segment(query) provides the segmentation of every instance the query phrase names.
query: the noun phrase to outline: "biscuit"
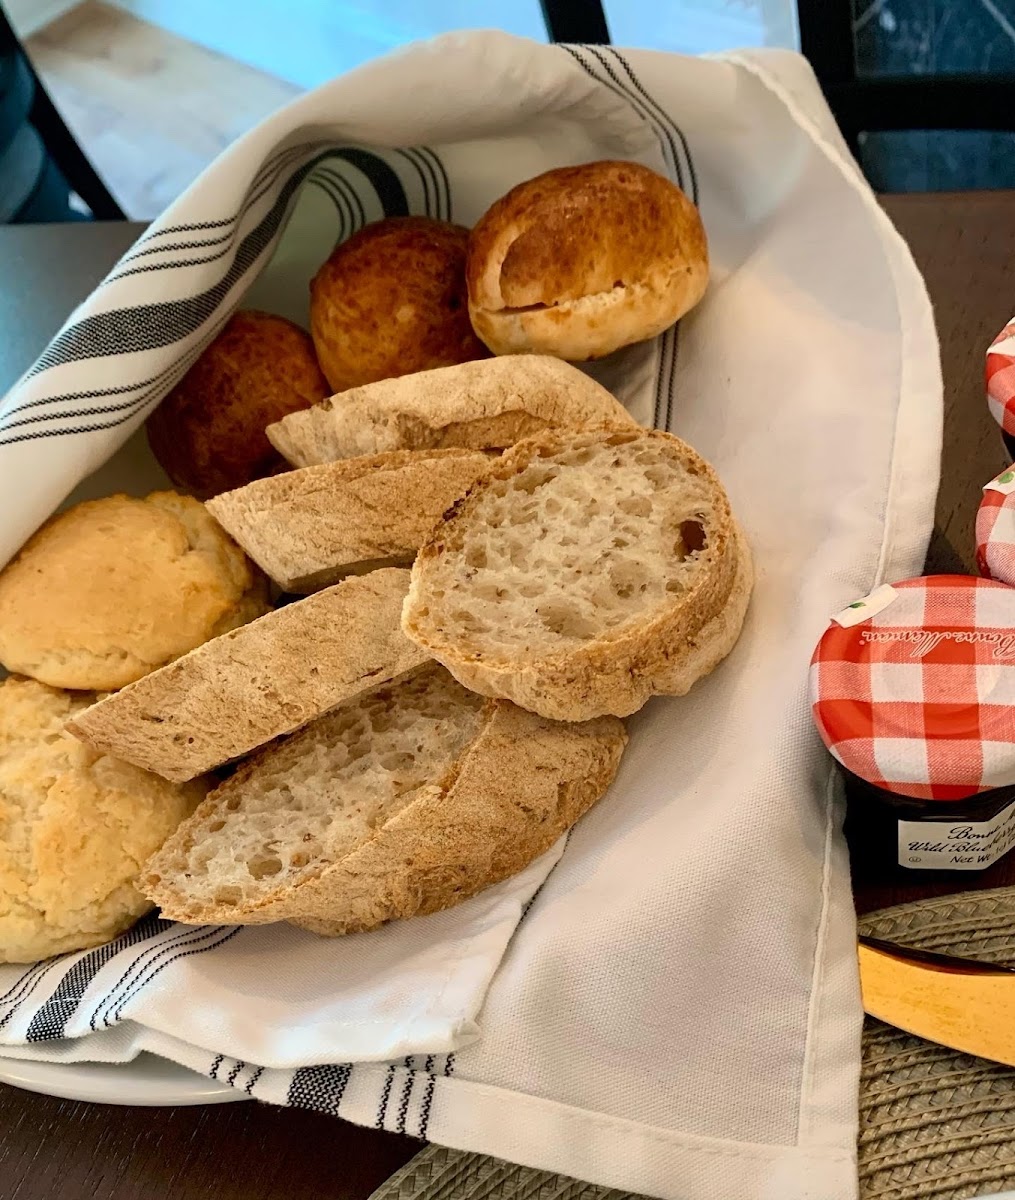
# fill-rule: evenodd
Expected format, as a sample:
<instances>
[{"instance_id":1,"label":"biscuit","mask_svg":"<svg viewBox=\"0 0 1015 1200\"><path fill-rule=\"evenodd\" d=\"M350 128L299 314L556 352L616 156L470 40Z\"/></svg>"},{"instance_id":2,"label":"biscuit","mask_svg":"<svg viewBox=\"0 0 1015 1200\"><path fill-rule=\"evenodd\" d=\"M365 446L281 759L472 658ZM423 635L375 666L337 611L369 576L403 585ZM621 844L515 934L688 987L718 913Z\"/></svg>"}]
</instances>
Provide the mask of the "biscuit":
<instances>
[{"instance_id":1,"label":"biscuit","mask_svg":"<svg viewBox=\"0 0 1015 1200\"><path fill-rule=\"evenodd\" d=\"M36 533L0 575L0 662L11 672L27 675L55 687L102 691L118 689L224 632L268 611L266 581L197 500L170 492L157 492L142 500L120 495L84 502L53 518Z\"/></svg>"},{"instance_id":2,"label":"biscuit","mask_svg":"<svg viewBox=\"0 0 1015 1200\"><path fill-rule=\"evenodd\" d=\"M0 685L0 962L29 962L103 943L118 935L153 906L134 886L141 865L197 806L207 790L203 781L177 785L84 746L62 730L66 721L94 699L49 688L34 681L9 678Z\"/></svg>"}]
</instances>

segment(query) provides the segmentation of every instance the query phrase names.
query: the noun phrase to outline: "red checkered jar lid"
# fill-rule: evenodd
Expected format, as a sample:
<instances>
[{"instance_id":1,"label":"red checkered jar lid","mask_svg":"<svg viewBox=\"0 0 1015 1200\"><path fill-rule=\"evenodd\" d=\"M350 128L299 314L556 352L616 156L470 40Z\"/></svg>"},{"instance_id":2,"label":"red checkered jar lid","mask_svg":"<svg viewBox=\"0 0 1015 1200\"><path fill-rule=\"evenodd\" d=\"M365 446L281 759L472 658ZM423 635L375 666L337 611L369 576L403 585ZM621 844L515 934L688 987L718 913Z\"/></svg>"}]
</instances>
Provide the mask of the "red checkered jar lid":
<instances>
[{"instance_id":1,"label":"red checkered jar lid","mask_svg":"<svg viewBox=\"0 0 1015 1200\"><path fill-rule=\"evenodd\" d=\"M819 642L811 661L811 701L817 729L834 757L849 771L884 791L923 800L957 801L980 792L1015 783L1015 587L971 576L945 575L913 579L880 588L837 614Z\"/></svg>"},{"instance_id":2,"label":"red checkered jar lid","mask_svg":"<svg viewBox=\"0 0 1015 1200\"><path fill-rule=\"evenodd\" d=\"M991 413L1006 434L1015 436L1015 319L1001 331L988 349L986 357L986 382L988 405Z\"/></svg>"},{"instance_id":3,"label":"red checkered jar lid","mask_svg":"<svg viewBox=\"0 0 1015 1200\"><path fill-rule=\"evenodd\" d=\"M1003 472L985 487L975 524L977 563L982 575L1010 585L1015 584L1015 466Z\"/></svg>"}]
</instances>

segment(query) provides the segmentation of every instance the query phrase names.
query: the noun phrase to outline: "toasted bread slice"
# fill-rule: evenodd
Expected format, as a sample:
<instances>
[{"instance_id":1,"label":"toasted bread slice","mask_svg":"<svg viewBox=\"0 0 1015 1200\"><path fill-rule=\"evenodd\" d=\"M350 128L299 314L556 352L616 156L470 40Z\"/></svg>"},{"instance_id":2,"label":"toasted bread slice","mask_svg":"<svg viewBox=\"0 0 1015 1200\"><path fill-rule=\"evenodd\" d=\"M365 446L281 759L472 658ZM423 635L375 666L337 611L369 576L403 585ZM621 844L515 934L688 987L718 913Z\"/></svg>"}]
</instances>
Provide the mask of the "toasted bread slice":
<instances>
[{"instance_id":1,"label":"toasted bread slice","mask_svg":"<svg viewBox=\"0 0 1015 1200\"><path fill-rule=\"evenodd\" d=\"M208 501L206 507L265 573L287 593L314 592L350 574L361 574L384 566L410 566L420 544L449 507L491 463L482 451L446 449L422 451L397 451L312 466L261 479Z\"/></svg>"},{"instance_id":2,"label":"toasted bread slice","mask_svg":"<svg viewBox=\"0 0 1015 1200\"><path fill-rule=\"evenodd\" d=\"M213 640L76 715L67 727L76 737L98 749L177 782L188 780L240 756L317 718L343 701L418 667L429 656L406 638L399 629L399 615L409 581L408 570L388 569L348 581L280 609Z\"/></svg>"},{"instance_id":3,"label":"toasted bread slice","mask_svg":"<svg viewBox=\"0 0 1015 1200\"><path fill-rule=\"evenodd\" d=\"M584 720L605 714L628 715L654 694L683 694L733 648L744 619L753 580L749 552L715 472L692 448L668 433L637 430L578 434L559 433L521 443L508 452L449 513L418 552L402 629L466 686L559 720Z\"/></svg>"},{"instance_id":4,"label":"toasted bread slice","mask_svg":"<svg viewBox=\"0 0 1015 1200\"><path fill-rule=\"evenodd\" d=\"M293 413L267 428L268 438L290 463L298 467L400 449L463 448L485 450L501 450L524 438L555 428L637 427L627 411L609 392L583 372L555 358L537 355L515 355L464 363L385 380L351 389L300 412Z\"/></svg>"},{"instance_id":5,"label":"toasted bread slice","mask_svg":"<svg viewBox=\"0 0 1015 1200\"><path fill-rule=\"evenodd\" d=\"M387 920L445 909L519 870L543 852L608 788L627 740L622 724L613 717L575 726L550 722L505 703L487 702L458 685L442 668L429 663L404 680L349 702L299 732L257 753L209 797L148 862L139 885L167 917L190 923L220 922L256 924L284 920L330 936L371 928Z\"/></svg>"}]
</instances>

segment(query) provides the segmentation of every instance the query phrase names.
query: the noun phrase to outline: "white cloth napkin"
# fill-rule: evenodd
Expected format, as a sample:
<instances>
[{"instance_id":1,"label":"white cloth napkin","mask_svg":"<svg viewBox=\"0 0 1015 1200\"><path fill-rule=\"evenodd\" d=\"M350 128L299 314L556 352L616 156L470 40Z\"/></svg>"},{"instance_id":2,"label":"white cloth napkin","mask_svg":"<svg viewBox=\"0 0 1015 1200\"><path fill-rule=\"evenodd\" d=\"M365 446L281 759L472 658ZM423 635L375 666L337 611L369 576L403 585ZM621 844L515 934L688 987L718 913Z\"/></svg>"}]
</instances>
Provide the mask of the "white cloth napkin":
<instances>
[{"instance_id":1,"label":"white cloth napkin","mask_svg":"<svg viewBox=\"0 0 1015 1200\"><path fill-rule=\"evenodd\" d=\"M219 1050L260 1067L288 1070L309 1065L390 1060L416 1054L448 1054L478 1037L476 1018L491 979L523 911L560 856L564 840L519 874L452 910L412 920L394 922L375 932L328 941L285 925L245 927L184 926L149 916L123 937L105 947L61 957L31 969L0 967L1 1057L31 1057L44 1061L126 1061L146 1049L204 1071Z\"/></svg>"},{"instance_id":2,"label":"white cloth napkin","mask_svg":"<svg viewBox=\"0 0 1015 1200\"><path fill-rule=\"evenodd\" d=\"M300 99L230 148L154 227L56 338L37 368L0 408L0 553L8 555L83 476L108 458L240 300L306 320L306 281L338 235L385 211L428 211L469 223L506 187L547 167L602 157L635 158L671 175L700 203L713 254L710 294L677 330L596 367L639 419L682 434L717 466L754 550L759 578L744 634L732 657L685 699L656 700L630 722L632 740L613 789L583 820L508 944L477 1018L479 1038L451 1052L390 1052L388 1061L268 1067L262 1011L283 1019L295 981L285 979L293 953L322 964L339 951L286 930L238 935L176 964L188 977L155 1026L140 1003L122 1010L133 1026L26 1046L28 1016L61 973L70 987L76 965L4 974L17 1010L0 1028L10 1054L121 1059L147 1047L266 1100L315 1108L361 1122L671 1200L847 1200L857 1192L855 1148L861 1017L847 861L829 761L812 730L805 693L808 657L829 616L878 583L918 572L930 531L940 452L941 384L930 304L909 254L846 153L808 68L797 56L775 51L708 60L596 47L548 47L493 33L448 36L377 62ZM324 988L293 1012L291 1041L325 1009L340 1009ZM132 453L124 450L85 489L100 494ZM370 1012L376 985L346 993L351 1012ZM263 937L249 970L218 965ZM121 963L153 953L147 940L122 953ZM432 972L412 985L433 1000Z\"/></svg>"}]
</instances>

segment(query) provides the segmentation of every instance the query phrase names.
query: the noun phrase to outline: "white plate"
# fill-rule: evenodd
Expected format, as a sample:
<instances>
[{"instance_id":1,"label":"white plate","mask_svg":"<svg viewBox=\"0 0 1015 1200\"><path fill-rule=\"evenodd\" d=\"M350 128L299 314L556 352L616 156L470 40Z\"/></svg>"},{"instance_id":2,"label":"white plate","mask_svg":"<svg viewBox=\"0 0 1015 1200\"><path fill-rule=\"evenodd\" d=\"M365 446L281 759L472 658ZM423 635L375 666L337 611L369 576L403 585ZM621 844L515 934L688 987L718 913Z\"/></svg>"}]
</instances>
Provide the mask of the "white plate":
<instances>
[{"instance_id":1,"label":"white plate","mask_svg":"<svg viewBox=\"0 0 1015 1200\"><path fill-rule=\"evenodd\" d=\"M152 1055L142 1053L132 1062L121 1064L84 1063L56 1064L0 1058L0 1081L33 1092L74 1100L136 1106L166 1106L222 1103L249 1099L244 1093Z\"/></svg>"}]
</instances>

